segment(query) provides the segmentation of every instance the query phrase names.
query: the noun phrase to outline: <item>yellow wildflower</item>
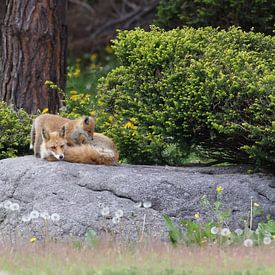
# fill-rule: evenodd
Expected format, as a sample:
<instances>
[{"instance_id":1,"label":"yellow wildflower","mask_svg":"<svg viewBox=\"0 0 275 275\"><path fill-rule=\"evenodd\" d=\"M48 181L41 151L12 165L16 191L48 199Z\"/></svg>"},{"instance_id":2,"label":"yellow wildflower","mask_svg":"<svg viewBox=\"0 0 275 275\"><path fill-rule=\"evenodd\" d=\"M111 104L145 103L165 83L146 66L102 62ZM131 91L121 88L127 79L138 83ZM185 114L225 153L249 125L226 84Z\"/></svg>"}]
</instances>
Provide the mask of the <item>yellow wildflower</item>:
<instances>
[{"instance_id":1,"label":"yellow wildflower","mask_svg":"<svg viewBox=\"0 0 275 275\"><path fill-rule=\"evenodd\" d=\"M275 239L275 234L271 236L273 237L271 238Z\"/></svg>"},{"instance_id":2,"label":"yellow wildflower","mask_svg":"<svg viewBox=\"0 0 275 275\"><path fill-rule=\"evenodd\" d=\"M216 191L218 192L216 193L221 193L223 191L223 187L221 186L217 186Z\"/></svg>"},{"instance_id":3,"label":"yellow wildflower","mask_svg":"<svg viewBox=\"0 0 275 275\"><path fill-rule=\"evenodd\" d=\"M46 85L50 85L54 84L52 81L48 80L47 80L43 83Z\"/></svg>"},{"instance_id":4,"label":"yellow wildflower","mask_svg":"<svg viewBox=\"0 0 275 275\"><path fill-rule=\"evenodd\" d=\"M95 111L91 111L89 114L91 115L89 116L95 116Z\"/></svg>"},{"instance_id":5,"label":"yellow wildflower","mask_svg":"<svg viewBox=\"0 0 275 275\"><path fill-rule=\"evenodd\" d=\"M48 113L48 108L44 108L42 112L44 115L44 113Z\"/></svg>"},{"instance_id":6,"label":"yellow wildflower","mask_svg":"<svg viewBox=\"0 0 275 275\"><path fill-rule=\"evenodd\" d=\"M254 202L254 206L257 207L261 206L257 203L255 202Z\"/></svg>"},{"instance_id":7,"label":"yellow wildflower","mask_svg":"<svg viewBox=\"0 0 275 275\"><path fill-rule=\"evenodd\" d=\"M79 93L78 92L74 90L71 90L70 93L71 95L75 95Z\"/></svg>"},{"instance_id":8,"label":"yellow wildflower","mask_svg":"<svg viewBox=\"0 0 275 275\"><path fill-rule=\"evenodd\" d=\"M135 129L138 127L136 126L130 121L128 121L124 126L124 128L129 129Z\"/></svg>"},{"instance_id":9,"label":"yellow wildflower","mask_svg":"<svg viewBox=\"0 0 275 275\"><path fill-rule=\"evenodd\" d=\"M98 66L95 64L91 64L90 68L91 66L91 69L96 69Z\"/></svg>"},{"instance_id":10,"label":"yellow wildflower","mask_svg":"<svg viewBox=\"0 0 275 275\"><path fill-rule=\"evenodd\" d=\"M194 217L197 219L201 218L200 217L200 215L198 211L197 213L195 213Z\"/></svg>"},{"instance_id":11,"label":"yellow wildflower","mask_svg":"<svg viewBox=\"0 0 275 275\"><path fill-rule=\"evenodd\" d=\"M109 45L105 47L105 51L109 54L113 53L113 50L110 45Z\"/></svg>"},{"instance_id":12,"label":"yellow wildflower","mask_svg":"<svg viewBox=\"0 0 275 275\"><path fill-rule=\"evenodd\" d=\"M79 95L73 95L69 98L74 101L75 101L79 99Z\"/></svg>"},{"instance_id":13,"label":"yellow wildflower","mask_svg":"<svg viewBox=\"0 0 275 275\"><path fill-rule=\"evenodd\" d=\"M32 237L30 240L31 243L35 243L37 240L37 238L36 237Z\"/></svg>"},{"instance_id":14,"label":"yellow wildflower","mask_svg":"<svg viewBox=\"0 0 275 275\"><path fill-rule=\"evenodd\" d=\"M91 55L91 59L94 63L97 59L97 53L92 53Z\"/></svg>"},{"instance_id":15,"label":"yellow wildflower","mask_svg":"<svg viewBox=\"0 0 275 275\"><path fill-rule=\"evenodd\" d=\"M74 78L75 77L79 77L80 76L80 72L81 72L79 67L77 67L73 73Z\"/></svg>"},{"instance_id":16,"label":"yellow wildflower","mask_svg":"<svg viewBox=\"0 0 275 275\"><path fill-rule=\"evenodd\" d=\"M113 116L109 116L108 119L111 123L114 119Z\"/></svg>"}]
</instances>

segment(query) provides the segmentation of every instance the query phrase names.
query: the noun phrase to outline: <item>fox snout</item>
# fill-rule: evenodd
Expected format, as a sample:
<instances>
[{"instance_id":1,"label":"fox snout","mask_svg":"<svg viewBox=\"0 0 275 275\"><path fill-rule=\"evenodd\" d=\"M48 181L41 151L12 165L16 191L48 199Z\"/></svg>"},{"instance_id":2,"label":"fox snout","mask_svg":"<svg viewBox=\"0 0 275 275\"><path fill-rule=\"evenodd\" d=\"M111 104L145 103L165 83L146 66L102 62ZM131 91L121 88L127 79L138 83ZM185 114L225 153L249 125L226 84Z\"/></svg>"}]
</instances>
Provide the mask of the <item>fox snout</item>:
<instances>
[{"instance_id":1,"label":"fox snout","mask_svg":"<svg viewBox=\"0 0 275 275\"><path fill-rule=\"evenodd\" d=\"M64 159L64 155L63 154L59 156L59 160L63 160Z\"/></svg>"}]
</instances>

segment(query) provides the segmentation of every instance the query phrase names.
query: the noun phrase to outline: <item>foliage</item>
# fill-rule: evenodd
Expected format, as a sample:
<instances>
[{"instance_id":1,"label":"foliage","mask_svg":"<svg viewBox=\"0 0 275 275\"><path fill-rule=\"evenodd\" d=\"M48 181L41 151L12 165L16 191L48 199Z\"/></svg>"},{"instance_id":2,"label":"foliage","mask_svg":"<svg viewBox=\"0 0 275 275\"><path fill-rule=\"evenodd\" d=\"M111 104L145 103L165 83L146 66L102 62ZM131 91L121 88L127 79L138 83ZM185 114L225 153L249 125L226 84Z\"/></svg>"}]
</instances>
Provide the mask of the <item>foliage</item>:
<instances>
[{"instance_id":1,"label":"foliage","mask_svg":"<svg viewBox=\"0 0 275 275\"><path fill-rule=\"evenodd\" d=\"M202 208L204 211L210 209L210 214L207 220L201 218L199 213L196 213L193 220L189 219L183 220L180 221L180 225L175 224L168 215L164 215L164 220L169 233L169 237L172 244L175 245L183 243L187 245L211 245L215 244L222 245L231 245L243 243L246 246L263 245L261 244L269 245L275 237L275 221L267 217L267 222L259 222L257 228L254 232L252 229L252 223L253 217L257 216L260 212L262 216L262 211L255 211L260 209L257 203L252 204L252 198L251 201L250 217L248 217L251 221L250 225L247 220L244 220L244 229L239 228L233 231L229 229L228 223L231 217L231 210L225 208L222 204L222 189L219 185L216 190L217 194L216 195L217 199L213 202L211 204L205 194L201 199Z\"/></svg>"},{"instance_id":2,"label":"foliage","mask_svg":"<svg viewBox=\"0 0 275 275\"><path fill-rule=\"evenodd\" d=\"M28 152L30 140L29 141L31 126L31 117L22 109L18 110L18 112L13 111L10 107L8 107L6 103L0 101L0 134L1 132L0 141L0 159L12 157L19 155L22 155Z\"/></svg>"},{"instance_id":3,"label":"foliage","mask_svg":"<svg viewBox=\"0 0 275 275\"><path fill-rule=\"evenodd\" d=\"M275 5L273 1L262 0L256 1L245 0L241 1L235 0L228 1L212 0L199 0L195 1L189 0L161 0L157 9L157 17L156 24L165 28L173 28L179 26L184 26L184 25L196 27L203 27L207 26L227 28L232 25L239 26L248 32L252 27L257 32L262 32L271 35L274 27L274 21Z\"/></svg>"},{"instance_id":4,"label":"foliage","mask_svg":"<svg viewBox=\"0 0 275 275\"><path fill-rule=\"evenodd\" d=\"M206 156L218 160L238 163L243 162L272 167L275 157L275 120L274 109L275 103L274 90L274 69L273 62L275 38L251 32L246 33L234 27L227 31L215 29L209 27L196 30L192 28L178 29L167 31L152 27L150 33L138 28L132 31L120 31L113 47L121 65L109 73L99 84L98 103L99 114L97 118L101 130L113 136L120 149L122 157L133 163L155 163L162 164L169 163L170 156L166 152L178 150L179 160L190 152L190 148L199 146Z\"/></svg>"}]
</instances>

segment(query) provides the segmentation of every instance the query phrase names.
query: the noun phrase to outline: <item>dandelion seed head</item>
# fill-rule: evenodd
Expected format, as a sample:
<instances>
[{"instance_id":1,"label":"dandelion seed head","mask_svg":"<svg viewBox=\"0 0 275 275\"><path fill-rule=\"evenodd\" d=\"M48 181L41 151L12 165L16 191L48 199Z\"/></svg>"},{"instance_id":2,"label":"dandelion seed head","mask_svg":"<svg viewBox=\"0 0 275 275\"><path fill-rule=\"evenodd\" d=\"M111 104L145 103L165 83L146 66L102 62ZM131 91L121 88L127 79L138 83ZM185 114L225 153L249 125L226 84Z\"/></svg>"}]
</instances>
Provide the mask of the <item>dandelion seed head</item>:
<instances>
[{"instance_id":1,"label":"dandelion seed head","mask_svg":"<svg viewBox=\"0 0 275 275\"><path fill-rule=\"evenodd\" d=\"M239 236L243 234L243 230L239 228L234 231L238 236Z\"/></svg>"},{"instance_id":2,"label":"dandelion seed head","mask_svg":"<svg viewBox=\"0 0 275 275\"><path fill-rule=\"evenodd\" d=\"M110 211L109 207L105 206L107 207L103 207L100 212L102 213L100 214L104 217L109 216L110 212Z\"/></svg>"},{"instance_id":3,"label":"dandelion seed head","mask_svg":"<svg viewBox=\"0 0 275 275\"><path fill-rule=\"evenodd\" d=\"M112 218L112 223L114 224L118 224L120 221L120 217L115 216L115 217Z\"/></svg>"},{"instance_id":4,"label":"dandelion seed head","mask_svg":"<svg viewBox=\"0 0 275 275\"><path fill-rule=\"evenodd\" d=\"M221 231L221 235L224 236L228 236L232 233L231 232L228 228L222 228Z\"/></svg>"},{"instance_id":5,"label":"dandelion seed head","mask_svg":"<svg viewBox=\"0 0 275 275\"><path fill-rule=\"evenodd\" d=\"M23 214L22 219L23 222L27 222L31 221L30 215L24 215Z\"/></svg>"},{"instance_id":6,"label":"dandelion seed head","mask_svg":"<svg viewBox=\"0 0 275 275\"><path fill-rule=\"evenodd\" d=\"M52 218L51 217L48 212L41 212L40 215L40 217L44 219L44 220L48 220Z\"/></svg>"},{"instance_id":7,"label":"dandelion seed head","mask_svg":"<svg viewBox=\"0 0 275 275\"><path fill-rule=\"evenodd\" d=\"M56 213L53 213L50 218L52 218L50 219L54 222L56 222L60 220L60 215Z\"/></svg>"},{"instance_id":8,"label":"dandelion seed head","mask_svg":"<svg viewBox=\"0 0 275 275\"><path fill-rule=\"evenodd\" d=\"M10 210L10 206L12 205L12 202L8 200L6 200L3 204L5 209L8 210Z\"/></svg>"},{"instance_id":9,"label":"dandelion seed head","mask_svg":"<svg viewBox=\"0 0 275 275\"><path fill-rule=\"evenodd\" d=\"M152 205L151 201L144 201L143 203L143 207L146 208L150 208Z\"/></svg>"},{"instance_id":10,"label":"dandelion seed head","mask_svg":"<svg viewBox=\"0 0 275 275\"><path fill-rule=\"evenodd\" d=\"M245 247L252 247L253 245L253 240L251 239L245 239L243 243Z\"/></svg>"},{"instance_id":11,"label":"dandelion seed head","mask_svg":"<svg viewBox=\"0 0 275 275\"><path fill-rule=\"evenodd\" d=\"M120 209L115 212L115 216L120 218L123 217L124 214L123 210Z\"/></svg>"},{"instance_id":12,"label":"dandelion seed head","mask_svg":"<svg viewBox=\"0 0 275 275\"><path fill-rule=\"evenodd\" d=\"M10 206L10 210L13 211L19 211L20 207L18 203L12 203Z\"/></svg>"},{"instance_id":13,"label":"dandelion seed head","mask_svg":"<svg viewBox=\"0 0 275 275\"><path fill-rule=\"evenodd\" d=\"M211 232L214 236L215 235L219 233L219 228L218 228L214 226L214 227L211 228Z\"/></svg>"},{"instance_id":14,"label":"dandelion seed head","mask_svg":"<svg viewBox=\"0 0 275 275\"><path fill-rule=\"evenodd\" d=\"M266 246L267 245L271 244L272 240L270 237L265 237L263 238L263 242Z\"/></svg>"},{"instance_id":15,"label":"dandelion seed head","mask_svg":"<svg viewBox=\"0 0 275 275\"><path fill-rule=\"evenodd\" d=\"M39 212L37 210L33 210L32 212L31 210L30 217L31 219L35 219L39 218Z\"/></svg>"},{"instance_id":16,"label":"dandelion seed head","mask_svg":"<svg viewBox=\"0 0 275 275\"><path fill-rule=\"evenodd\" d=\"M142 202L139 202L135 204L134 207L137 208L141 208L142 206Z\"/></svg>"}]
</instances>

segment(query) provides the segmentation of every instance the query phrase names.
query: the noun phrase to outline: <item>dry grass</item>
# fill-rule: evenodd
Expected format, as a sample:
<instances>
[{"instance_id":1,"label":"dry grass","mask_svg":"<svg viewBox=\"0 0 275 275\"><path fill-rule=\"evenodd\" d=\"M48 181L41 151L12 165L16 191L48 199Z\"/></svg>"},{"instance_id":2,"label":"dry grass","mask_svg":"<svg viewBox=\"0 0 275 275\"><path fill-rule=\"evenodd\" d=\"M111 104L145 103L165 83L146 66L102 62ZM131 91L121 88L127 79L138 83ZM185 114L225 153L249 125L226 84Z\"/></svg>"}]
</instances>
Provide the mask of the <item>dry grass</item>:
<instances>
[{"instance_id":1,"label":"dry grass","mask_svg":"<svg viewBox=\"0 0 275 275\"><path fill-rule=\"evenodd\" d=\"M183 246L176 248L167 243L154 242L150 241L139 244L133 244L109 241L100 241L96 246L77 249L70 243L48 243L45 248L42 243L29 244L25 244L15 247L4 246L0 248L0 263L1 269L7 271L11 274L123 274L190 274L224 274L275 274L275 245L269 246L251 248L239 247L229 247L225 248L213 247L187 247Z\"/></svg>"}]
</instances>

